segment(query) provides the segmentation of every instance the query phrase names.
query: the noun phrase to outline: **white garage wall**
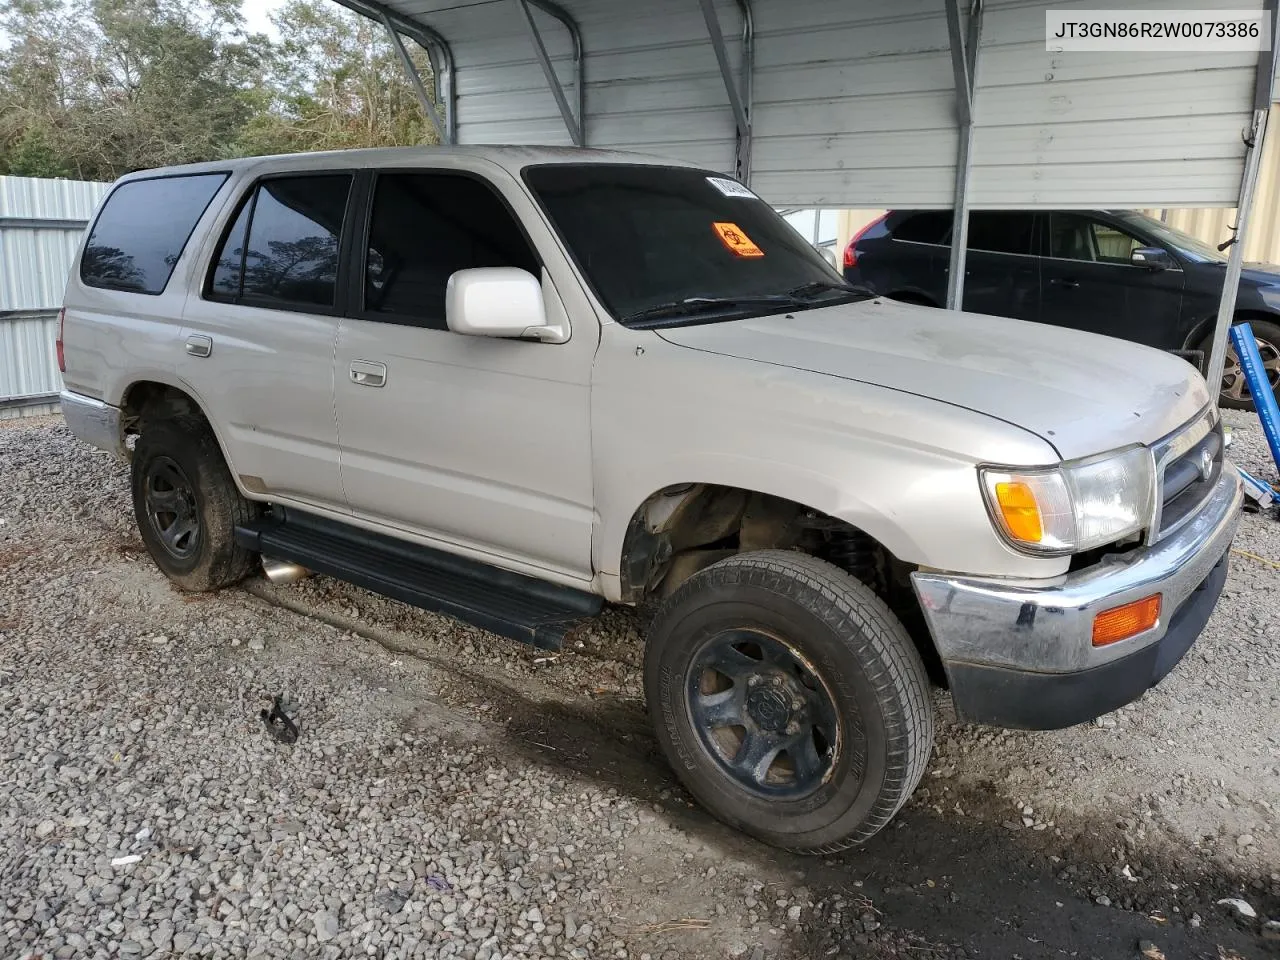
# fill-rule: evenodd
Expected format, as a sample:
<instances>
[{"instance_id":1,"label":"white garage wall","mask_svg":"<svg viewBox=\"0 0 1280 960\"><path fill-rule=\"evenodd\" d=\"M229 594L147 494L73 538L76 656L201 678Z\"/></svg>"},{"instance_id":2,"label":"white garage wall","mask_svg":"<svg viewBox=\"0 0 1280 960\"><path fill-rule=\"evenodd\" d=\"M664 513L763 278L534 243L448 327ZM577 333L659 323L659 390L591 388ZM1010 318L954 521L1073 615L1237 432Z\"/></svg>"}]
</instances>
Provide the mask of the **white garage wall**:
<instances>
[{"instance_id":1,"label":"white garage wall","mask_svg":"<svg viewBox=\"0 0 1280 960\"><path fill-rule=\"evenodd\" d=\"M1256 54L1048 53L1043 46L1045 9L1106 7L1094 0L987 0L976 101L972 201L977 206L1230 206L1236 199L1244 151L1240 138L1251 108ZM957 140L952 72L943 0L754 0L755 44L752 186L773 204L812 207L949 206L952 198ZM671 155L728 171L735 151L732 118L697 0L561 0L581 25L587 54L587 144ZM515 0L388 0L387 5L434 27L452 43L457 62L459 142L569 143L569 139L540 70ZM1262 0L1125 0L1129 9L1260 9ZM552 17L536 14L562 79L572 78L567 33ZM739 56L740 15L733 0L716 0L735 67Z\"/></svg>"}]
</instances>

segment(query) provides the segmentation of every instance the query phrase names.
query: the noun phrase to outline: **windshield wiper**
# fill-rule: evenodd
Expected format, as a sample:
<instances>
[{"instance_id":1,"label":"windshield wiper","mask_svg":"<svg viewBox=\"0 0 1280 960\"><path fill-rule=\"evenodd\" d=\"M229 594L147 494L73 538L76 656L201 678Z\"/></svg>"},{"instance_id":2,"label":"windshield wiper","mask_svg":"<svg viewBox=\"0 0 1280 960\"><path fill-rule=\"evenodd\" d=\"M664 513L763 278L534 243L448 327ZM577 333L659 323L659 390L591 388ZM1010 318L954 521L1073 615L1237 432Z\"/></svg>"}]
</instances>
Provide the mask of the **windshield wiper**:
<instances>
[{"instance_id":1,"label":"windshield wiper","mask_svg":"<svg viewBox=\"0 0 1280 960\"><path fill-rule=\"evenodd\" d=\"M863 285L835 281L817 280L798 286L787 291L787 296L796 299L809 299L823 293L830 292L837 292L842 294L858 296L862 299L872 298L877 295L871 289Z\"/></svg>"},{"instance_id":2,"label":"windshield wiper","mask_svg":"<svg viewBox=\"0 0 1280 960\"><path fill-rule=\"evenodd\" d=\"M691 297L676 301L660 304L623 316L621 320L625 323L632 323L640 321L676 318L730 308L775 305L782 307L793 307L804 304L803 300L790 295L756 295L752 296L717 297Z\"/></svg>"}]
</instances>

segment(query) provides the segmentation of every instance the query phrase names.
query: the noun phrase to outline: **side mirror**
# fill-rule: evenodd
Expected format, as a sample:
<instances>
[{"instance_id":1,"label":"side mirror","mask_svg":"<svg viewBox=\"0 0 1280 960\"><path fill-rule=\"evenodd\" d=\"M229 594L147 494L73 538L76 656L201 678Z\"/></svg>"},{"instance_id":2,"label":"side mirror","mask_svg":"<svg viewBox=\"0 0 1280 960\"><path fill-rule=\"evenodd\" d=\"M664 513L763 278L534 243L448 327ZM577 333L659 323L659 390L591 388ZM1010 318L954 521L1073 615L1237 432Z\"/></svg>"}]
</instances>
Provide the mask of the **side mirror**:
<instances>
[{"instance_id":1,"label":"side mirror","mask_svg":"<svg viewBox=\"0 0 1280 960\"><path fill-rule=\"evenodd\" d=\"M1171 256L1166 250L1156 247L1137 247L1132 250L1130 261L1132 265L1146 268L1153 271L1159 271L1174 268L1176 264Z\"/></svg>"},{"instance_id":2,"label":"side mirror","mask_svg":"<svg viewBox=\"0 0 1280 960\"><path fill-rule=\"evenodd\" d=\"M449 330L460 334L499 338L528 338L549 342L565 342L568 338L567 326L549 323L540 280L530 273L518 268L501 267L497 268L474 268L457 271L450 276L446 290L446 319Z\"/></svg>"},{"instance_id":3,"label":"side mirror","mask_svg":"<svg viewBox=\"0 0 1280 960\"><path fill-rule=\"evenodd\" d=\"M839 260L835 252L831 247L814 245L819 253L828 264L839 272L840 268Z\"/></svg>"}]
</instances>

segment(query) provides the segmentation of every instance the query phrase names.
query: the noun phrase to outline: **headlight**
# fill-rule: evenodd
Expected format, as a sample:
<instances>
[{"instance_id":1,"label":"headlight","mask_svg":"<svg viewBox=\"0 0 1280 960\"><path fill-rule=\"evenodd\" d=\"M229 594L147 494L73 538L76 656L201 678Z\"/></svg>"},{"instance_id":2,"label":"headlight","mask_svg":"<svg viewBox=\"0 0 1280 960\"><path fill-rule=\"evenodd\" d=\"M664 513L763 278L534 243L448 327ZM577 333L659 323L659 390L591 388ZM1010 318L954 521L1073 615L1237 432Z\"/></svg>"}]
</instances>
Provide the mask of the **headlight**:
<instances>
[{"instance_id":1,"label":"headlight","mask_svg":"<svg viewBox=\"0 0 1280 960\"><path fill-rule=\"evenodd\" d=\"M980 468L982 488L993 520L1010 544L1023 551L1049 555L1071 554L1101 547L1142 530L1153 519L1154 463L1151 451L1141 446L1048 468Z\"/></svg>"}]
</instances>

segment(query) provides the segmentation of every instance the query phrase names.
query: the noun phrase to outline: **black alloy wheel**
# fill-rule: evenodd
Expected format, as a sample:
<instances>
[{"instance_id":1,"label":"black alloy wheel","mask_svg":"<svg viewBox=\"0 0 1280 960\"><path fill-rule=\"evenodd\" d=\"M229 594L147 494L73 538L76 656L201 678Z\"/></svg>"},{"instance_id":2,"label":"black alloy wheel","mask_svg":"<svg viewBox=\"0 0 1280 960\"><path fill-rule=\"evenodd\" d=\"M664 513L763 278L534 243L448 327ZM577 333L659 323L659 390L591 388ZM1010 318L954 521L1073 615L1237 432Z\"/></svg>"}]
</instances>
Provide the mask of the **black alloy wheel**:
<instances>
[{"instance_id":1,"label":"black alloy wheel","mask_svg":"<svg viewBox=\"0 0 1280 960\"><path fill-rule=\"evenodd\" d=\"M785 640L754 629L727 630L710 638L691 660L686 679L691 722L703 744L728 775L746 789L763 797L797 799L811 794L829 778L842 751L840 717L829 688L811 662ZM863 756L856 769L864 769L866 752L853 743L847 746Z\"/></svg>"},{"instance_id":2,"label":"black alloy wheel","mask_svg":"<svg viewBox=\"0 0 1280 960\"><path fill-rule=\"evenodd\" d=\"M177 561L187 561L199 551L201 536L201 525L194 487L180 465L169 456L158 456L149 462L145 476L143 497L145 506L144 516L155 537L167 552Z\"/></svg>"}]
</instances>

